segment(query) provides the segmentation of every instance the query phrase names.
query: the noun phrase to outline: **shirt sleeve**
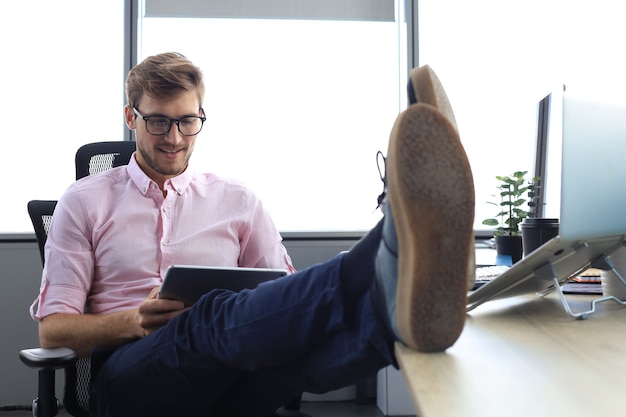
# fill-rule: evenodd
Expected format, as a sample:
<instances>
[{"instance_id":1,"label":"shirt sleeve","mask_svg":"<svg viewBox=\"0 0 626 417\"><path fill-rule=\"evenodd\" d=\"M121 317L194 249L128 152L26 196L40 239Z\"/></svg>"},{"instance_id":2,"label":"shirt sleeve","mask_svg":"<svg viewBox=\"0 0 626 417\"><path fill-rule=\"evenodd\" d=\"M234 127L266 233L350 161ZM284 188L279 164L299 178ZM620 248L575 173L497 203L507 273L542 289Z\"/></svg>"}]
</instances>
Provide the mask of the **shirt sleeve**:
<instances>
[{"instance_id":1,"label":"shirt sleeve","mask_svg":"<svg viewBox=\"0 0 626 417\"><path fill-rule=\"evenodd\" d=\"M271 217L259 199L252 196L250 223L242 235L241 244L241 251L239 263L241 267L277 268L284 269L291 273L296 271L288 254L286 249L282 243L282 238Z\"/></svg>"},{"instance_id":2,"label":"shirt sleeve","mask_svg":"<svg viewBox=\"0 0 626 417\"><path fill-rule=\"evenodd\" d=\"M70 188L64 195L56 206L45 246L45 263L43 271L39 295L32 305L30 311L33 319L38 320L55 313L83 314L87 297L92 283L94 270L94 259L91 242L87 215L78 193L72 192Z\"/></svg>"}]
</instances>

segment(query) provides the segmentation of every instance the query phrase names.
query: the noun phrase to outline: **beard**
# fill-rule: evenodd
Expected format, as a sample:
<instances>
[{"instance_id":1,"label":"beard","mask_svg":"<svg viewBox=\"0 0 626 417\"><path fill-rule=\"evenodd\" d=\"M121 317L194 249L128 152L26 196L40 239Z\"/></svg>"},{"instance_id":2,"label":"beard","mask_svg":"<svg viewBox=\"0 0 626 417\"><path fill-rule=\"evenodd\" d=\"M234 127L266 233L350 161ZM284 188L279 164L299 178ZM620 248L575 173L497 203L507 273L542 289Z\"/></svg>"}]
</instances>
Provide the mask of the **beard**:
<instances>
[{"instance_id":1,"label":"beard","mask_svg":"<svg viewBox=\"0 0 626 417\"><path fill-rule=\"evenodd\" d=\"M175 176L185 171L188 165L192 148L187 148L189 149L178 151L182 153L187 152L182 160L182 161L174 163L168 163L161 161L158 155L161 151L157 149L167 149L169 146L158 146L152 149L146 149L139 144L138 144L137 149L148 167L160 175L167 176Z\"/></svg>"}]
</instances>

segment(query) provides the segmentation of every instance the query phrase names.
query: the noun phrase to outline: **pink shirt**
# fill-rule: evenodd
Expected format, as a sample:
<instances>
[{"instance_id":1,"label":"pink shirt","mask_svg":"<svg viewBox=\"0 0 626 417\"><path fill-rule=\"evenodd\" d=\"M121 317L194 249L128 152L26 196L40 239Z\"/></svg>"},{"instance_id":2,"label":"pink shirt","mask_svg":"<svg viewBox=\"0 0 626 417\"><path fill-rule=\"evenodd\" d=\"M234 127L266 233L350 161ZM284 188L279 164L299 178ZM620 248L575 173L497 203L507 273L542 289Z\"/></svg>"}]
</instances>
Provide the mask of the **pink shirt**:
<instances>
[{"instance_id":1,"label":"pink shirt","mask_svg":"<svg viewBox=\"0 0 626 417\"><path fill-rule=\"evenodd\" d=\"M212 174L197 174L189 169L182 174L165 182L166 198L158 187L140 168L133 157L128 165L80 180L71 185L57 204L45 250L45 263L39 295L31 307L31 316L37 320L54 313L109 313L138 306L153 288L160 285L168 267L172 264L284 268L294 273L293 266L275 226L259 200L250 190L235 181L222 179Z\"/></svg>"}]
</instances>

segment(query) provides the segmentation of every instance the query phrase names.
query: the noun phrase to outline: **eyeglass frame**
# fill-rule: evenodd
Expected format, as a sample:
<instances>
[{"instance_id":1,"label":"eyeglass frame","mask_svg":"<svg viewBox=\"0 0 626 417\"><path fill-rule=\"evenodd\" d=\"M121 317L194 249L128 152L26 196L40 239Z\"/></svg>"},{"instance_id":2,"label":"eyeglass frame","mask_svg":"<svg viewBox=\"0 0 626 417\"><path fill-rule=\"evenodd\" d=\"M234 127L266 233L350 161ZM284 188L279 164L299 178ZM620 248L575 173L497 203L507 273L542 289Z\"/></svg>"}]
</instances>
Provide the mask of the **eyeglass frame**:
<instances>
[{"instance_id":1,"label":"eyeglass frame","mask_svg":"<svg viewBox=\"0 0 626 417\"><path fill-rule=\"evenodd\" d=\"M201 131L204 123L206 119L203 108L199 108L203 115L201 116L185 116L178 119L174 118L170 118L166 116L162 115L145 116L139 112L137 108L133 106L132 108L135 114L144 120L146 129L148 133L154 136L164 136L168 134L171 130L172 126L175 122L179 133L183 136L189 137L198 135ZM148 128L148 119L153 117L157 117L169 120L169 124L167 129L165 132L157 134L150 132ZM181 131L180 126L180 121L186 118L196 118L200 119L201 123L200 129L196 133L192 134L186 134Z\"/></svg>"}]
</instances>

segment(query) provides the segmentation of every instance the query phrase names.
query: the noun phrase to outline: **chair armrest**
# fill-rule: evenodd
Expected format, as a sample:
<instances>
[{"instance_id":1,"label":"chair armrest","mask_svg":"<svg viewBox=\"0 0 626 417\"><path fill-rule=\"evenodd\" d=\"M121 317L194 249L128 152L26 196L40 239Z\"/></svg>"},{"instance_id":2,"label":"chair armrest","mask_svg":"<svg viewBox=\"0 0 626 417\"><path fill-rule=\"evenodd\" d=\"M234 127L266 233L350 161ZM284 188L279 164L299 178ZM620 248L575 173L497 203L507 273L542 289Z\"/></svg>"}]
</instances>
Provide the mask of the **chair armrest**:
<instances>
[{"instance_id":1,"label":"chair armrest","mask_svg":"<svg viewBox=\"0 0 626 417\"><path fill-rule=\"evenodd\" d=\"M78 359L78 355L71 349L63 347L57 348L33 348L20 351L19 355L22 362L31 368L39 370L50 370L66 368L74 364Z\"/></svg>"}]
</instances>

